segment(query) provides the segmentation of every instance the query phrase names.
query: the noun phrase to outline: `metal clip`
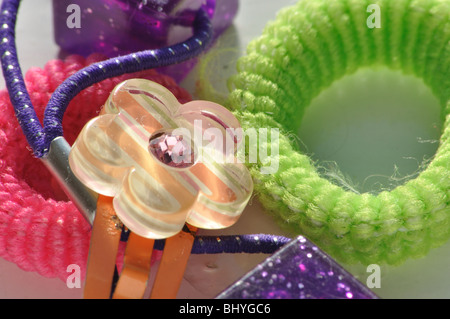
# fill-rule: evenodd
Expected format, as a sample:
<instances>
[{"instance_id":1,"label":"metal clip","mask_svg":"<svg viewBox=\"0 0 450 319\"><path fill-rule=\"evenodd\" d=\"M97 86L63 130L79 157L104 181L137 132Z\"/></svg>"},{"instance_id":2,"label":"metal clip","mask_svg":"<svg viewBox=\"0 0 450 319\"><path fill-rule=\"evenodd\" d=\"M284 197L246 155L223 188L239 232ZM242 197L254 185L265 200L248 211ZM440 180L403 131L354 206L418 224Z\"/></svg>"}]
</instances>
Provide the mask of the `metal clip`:
<instances>
[{"instance_id":1,"label":"metal clip","mask_svg":"<svg viewBox=\"0 0 450 319\"><path fill-rule=\"evenodd\" d=\"M51 172L57 179L68 196L80 211L85 219L92 225L94 220L97 205L98 195L90 190L84 184L83 185L73 173L69 165L68 157L71 149L71 147L63 137L56 137L51 143L49 151L47 155L42 160Z\"/></svg>"}]
</instances>

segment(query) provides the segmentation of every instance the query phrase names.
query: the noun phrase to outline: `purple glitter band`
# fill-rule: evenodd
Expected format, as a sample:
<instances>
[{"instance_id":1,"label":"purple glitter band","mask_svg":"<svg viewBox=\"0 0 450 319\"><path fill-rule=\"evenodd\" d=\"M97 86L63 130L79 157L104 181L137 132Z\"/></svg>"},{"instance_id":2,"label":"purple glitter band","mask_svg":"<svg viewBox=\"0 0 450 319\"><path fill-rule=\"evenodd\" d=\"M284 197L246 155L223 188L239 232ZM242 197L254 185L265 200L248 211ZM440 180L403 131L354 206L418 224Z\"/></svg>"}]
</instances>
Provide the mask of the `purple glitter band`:
<instances>
[{"instance_id":1,"label":"purple glitter band","mask_svg":"<svg viewBox=\"0 0 450 319\"><path fill-rule=\"evenodd\" d=\"M78 54L86 57L94 52L103 54L110 58L124 55L139 51L160 48L182 42L189 38L192 34L192 24L199 9L205 10L212 21L214 40L231 24L238 10L238 0L127 0L53 0L55 40L62 50L60 55L71 54ZM197 63L196 58L174 65L156 69L161 73L171 76L177 83L181 82ZM77 13L70 14L71 10L77 10Z\"/></svg>"},{"instance_id":2,"label":"purple glitter band","mask_svg":"<svg viewBox=\"0 0 450 319\"><path fill-rule=\"evenodd\" d=\"M306 239L300 236L285 246L227 289L216 298L221 299L379 299L376 295L352 276L327 255Z\"/></svg>"},{"instance_id":3,"label":"purple glitter band","mask_svg":"<svg viewBox=\"0 0 450 319\"><path fill-rule=\"evenodd\" d=\"M185 41L192 35L192 25L196 12L201 8L207 12L211 20L215 39L231 24L237 12L238 0L133 0L53 0L53 11L55 40L62 50L71 54L78 54L85 57L94 52L102 53L109 57L125 55L133 52L164 47ZM78 10L78 20L72 19L75 13L71 14L69 10ZM78 21L78 26L73 22Z\"/></svg>"},{"instance_id":4,"label":"purple glitter band","mask_svg":"<svg viewBox=\"0 0 450 319\"><path fill-rule=\"evenodd\" d=\"M17 54L15 43L15 26L20 0L3 0L0 18L0 54L4 77L16 115L29 144L37 157L41 158L48 152L50 144L55 138L63 135L62 120L65 110L72 99L82 90L105 79L125 74L174 64L186 61L198 55L212 42L212 27L207 13L202 10L198 10L193 24L194 36L182 43L161 49L142 51L96 63L81 70L67 79L56 89L47 106L44 115L44 127L41 126L33 107L28 93L26 89Z\"/></svg>"},{"instance_id":5,"label":"purple glitter band","mask_svg":"<svg viewBox=\"0 0 450 319\"><path fill-rule=\"evenodd\" d=\"M277 250L292 240L286 237L264 234L258 234L254 235L223 236L215 237L196 237L191 254L209 254L232 253L247 253L252 254L257 253L272 254Z\"/></svg>"}]
</instances>

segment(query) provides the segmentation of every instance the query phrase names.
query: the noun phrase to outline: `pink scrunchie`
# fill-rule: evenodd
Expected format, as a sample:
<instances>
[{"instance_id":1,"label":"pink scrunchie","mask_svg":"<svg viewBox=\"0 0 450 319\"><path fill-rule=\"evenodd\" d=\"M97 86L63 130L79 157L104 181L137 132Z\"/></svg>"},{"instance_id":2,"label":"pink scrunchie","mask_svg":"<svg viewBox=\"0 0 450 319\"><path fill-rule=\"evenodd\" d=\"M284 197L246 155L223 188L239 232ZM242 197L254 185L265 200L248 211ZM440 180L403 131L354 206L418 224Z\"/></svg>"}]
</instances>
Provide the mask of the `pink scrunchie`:
<instances>
[{"instance_id":1,"label":"pink scrunchie","mask_svg":"<svg viewBox=\"0 0 450 319\"><path fill-rule=\"evenodd\" d=\"M6 90L1 90L0 95L0 256L16 264L24 270L37 272L45 277L58 277L65 281L69 274L66 267L72 263L80 266L84 278L88 254L91 228L73 204L67 198L57 183L40 160L34 157L16 119ZM66 111L63 124L65 137L70 144L74 142L79 132L87 121L96 115L114 87L119 83L130 78L145 78L166 86L179 100L181 104L192 100L188 92L177 86L174 80L153 70L149 70L106 80L82 91L71 103ZM85 59L79 56L71 56L63 60L55 60L48 62L43 69L33 68L26 73L25 80L32 102L41 121L44 109L53 91L69 76L89 64L103 60L103 56L95 54ZM122 245L118 259L118 263L125 250Z\"/></svg>"}]
</instances>

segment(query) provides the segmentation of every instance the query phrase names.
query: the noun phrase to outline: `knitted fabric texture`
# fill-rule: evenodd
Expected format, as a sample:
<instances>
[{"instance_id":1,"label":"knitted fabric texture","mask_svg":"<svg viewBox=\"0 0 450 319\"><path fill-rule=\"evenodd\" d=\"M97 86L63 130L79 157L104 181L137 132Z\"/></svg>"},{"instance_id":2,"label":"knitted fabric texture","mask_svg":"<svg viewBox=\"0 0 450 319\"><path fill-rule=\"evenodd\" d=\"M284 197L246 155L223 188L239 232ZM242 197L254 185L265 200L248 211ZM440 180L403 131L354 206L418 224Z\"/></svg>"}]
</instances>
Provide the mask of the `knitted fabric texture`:
<instances>
[{"instance_id":1,"label":"knitted fabric texture","mask_svg":"<svg viewBox=\"0 0 450 319\"><path fill-rule=\"evenodd\" d=\"M238 74L231 78L232 91L229 97L229 105L233 108L243 128L280 128L279 156L268 159L279 162L279 171L270 175L260 174L261 163L249 165L255 184L255 190L263 204L282 225L290 230L308 237L323 249L342 262L371 264L378 263L398 264L409 258L423 257L430 249L446 242L450 235L450 55L450 0L317 0L302 1L279 12L277 18L266 26L262 35L249 44L247 54L238 61ZM444 125L439 147L431 163L418 177L390 191L384 191L376 195L366 193L359 195L337 186L319 175L310 158L301 153L290 137L297 131L306 108L314 97L338 79L361 68L381 65L422 78L440 101ZM370 29L367 25L367 7L372 4L378 4L381 10L381 28ZM271 145L258 145L270 149Z\"/></svg>"},{"instance_id":2,"label":"knitted fabric texture","mask_svg":"<svg viewBox=\"0 0 450 319\"><path fill-rule=\"evenodd\" d=\"M71 264L79 264L84 279L90 240L90 226L60 188L57 182L39 159L35 158L17 121L7 92L3 89L0 94L0 257L15 263L25 271L35 271L46 277L58 277L64 280L68 277L67 266ZM170 78L151 70L105 80L82 91L70 104L65 115L63 124L66 141L72 144L85 123L97 114L112 90L118 83L131 78L145 78L166 86L183 104L191 100L190 95ZM44 69L34 68L27 72L25 79L32 102L41 121L45 107L55 89L69 76L85 66L101 61L105 57L98 55L92 55L87 59L77 56L70 56L65 61L55 60L47 63ZM124 243L118 258L119 263L123 253Z\"/></svg>"}]
</instances>

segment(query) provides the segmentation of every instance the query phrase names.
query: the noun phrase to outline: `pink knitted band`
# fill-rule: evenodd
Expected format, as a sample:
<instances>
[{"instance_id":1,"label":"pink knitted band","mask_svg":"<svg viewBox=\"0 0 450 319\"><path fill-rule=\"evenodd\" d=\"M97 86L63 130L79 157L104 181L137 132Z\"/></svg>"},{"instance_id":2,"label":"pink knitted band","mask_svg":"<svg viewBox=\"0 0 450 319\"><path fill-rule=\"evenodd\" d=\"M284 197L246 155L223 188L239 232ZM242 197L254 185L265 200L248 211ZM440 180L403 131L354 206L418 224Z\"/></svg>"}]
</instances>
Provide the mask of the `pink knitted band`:
<instances>
[{"instance_id":1,"label":"pink knitted band","mask_svg":"<svg viewBox=\"0 0 450 319\"><path fill-rule=\"evenodd\" d=\"M90 236L90 226L67 197L39 159L34 157L15 117L7 91L3 89L0 93L0 257L15 263L21 268L27 271L35 271L46 277L58 277L64 280L68 277L67 266L71 264L80 265L84 277L88 253ZM85 123L97 113L106 100L111 90L119 83L130 78L145 78L161 84L168 88L182 104L192 100L187 91L177 86L174 80L153 70L149 70L105 80L82 91L70 104L65 115L63 126L66 140L72 144ZM69 56L65 61L57 60L48 62L43 69L33 68L26 73L25 80L32 102L41 121L45 106L54 90L69 76L89 64L103 60L103 56L95 54L85 59L78 56ZM117 259L123 255L123 248Z\"/></svg>"}]
</instances>

